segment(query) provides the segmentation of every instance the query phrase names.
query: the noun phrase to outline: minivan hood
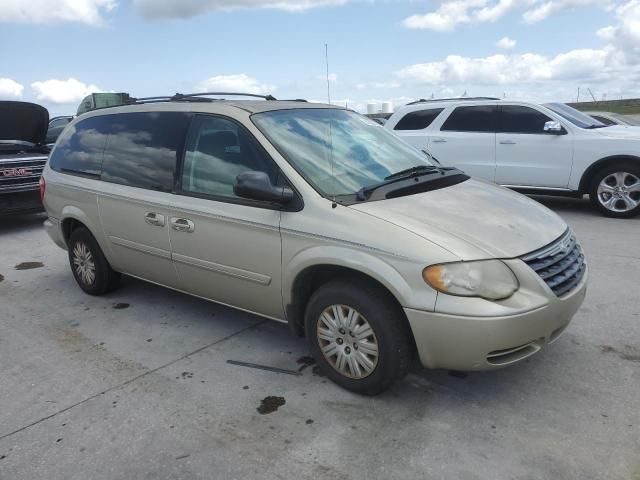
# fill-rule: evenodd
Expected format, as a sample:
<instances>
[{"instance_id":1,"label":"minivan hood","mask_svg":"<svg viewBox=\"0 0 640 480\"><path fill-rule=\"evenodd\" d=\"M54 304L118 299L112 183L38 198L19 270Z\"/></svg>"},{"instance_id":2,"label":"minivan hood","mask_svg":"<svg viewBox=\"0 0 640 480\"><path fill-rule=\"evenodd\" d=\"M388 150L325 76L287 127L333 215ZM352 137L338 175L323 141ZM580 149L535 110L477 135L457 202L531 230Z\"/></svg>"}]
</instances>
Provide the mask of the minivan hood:
<instances>
[{"instance_id":1,"label":"minivan hood","mask_svg":"<svg viewBox=\"0 0 640 480\"><path fill-rule=\"evenodd\" d=\"M615 125L606 127L595 130L602 135L615 138L634 139L640 140L640 127L634 126Z\"/></svg>"},{"instance_id":2,"label":"minivan hood","mask_svg":"<svg viewBox=\"0 0 640 480\"><path fill-rule=\"evenodd\" d=\"M49 114L47 109L39 105L27 102L7 101L0 101L0 142L5 141L16 141L29 142L35 144L44 144L48 126Z\"/></svg>"},{"instance_id":3,"label":"minivan hood","mask_svg":"<svg viewBox=\"0 0 640 480\"><path fill-rule=\"evenodd\" d=\"M514 258L536 250L554 241L566 231L567 225L561 218L550 210L525 196L487 182L472 179L449 187L410 196L352 205L351 207L406 229L442 247L464 260L473 260L491 258Z\"/></svg>"}]
</instances>

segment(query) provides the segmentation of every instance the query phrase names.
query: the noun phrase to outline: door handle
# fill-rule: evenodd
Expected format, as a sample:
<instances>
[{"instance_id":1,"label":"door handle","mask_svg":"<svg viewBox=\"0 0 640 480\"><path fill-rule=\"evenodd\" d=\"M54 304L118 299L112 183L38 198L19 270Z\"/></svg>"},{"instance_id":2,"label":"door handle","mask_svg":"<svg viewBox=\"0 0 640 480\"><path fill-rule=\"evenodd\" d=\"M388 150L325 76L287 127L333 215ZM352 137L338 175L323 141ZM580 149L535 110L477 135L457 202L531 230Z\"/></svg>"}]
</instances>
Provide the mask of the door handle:
<instances>
[{"instance_id":1,"label":"door handle","mask_svg":"<svg viewBox=\"0 0 640 480\"><path fill-rule=\"evenodd\" d=\"M434 143L446 143L447 141L446 139L442 138L436 138L431 141Z\"/></svg>"},{"instance_id":2,"label":"door handle","mask_svg":"<svg viewBox=\"0 0 640 480\"><path fill-rule=\"evenodd\" d=\"M194 222L188 219L172 217L170 221L172 229L181 232L191 233L195 230L195 226Z\"/></svg>"},{"instance_id":3,"label":"door handle","mask_svg":"<svg viewBox=\"0 0 640 480\"><path fill-rule=\"evenodd\" d=\"M505 145L514 145L517 143L511 140L503 140L498 143Z\"/></svg>"},{"instance_id":4,"label":"door handle","mask_svg":"<svg viewBox=\"0 0 640 480\"><path fill-rule=\"evenodd\" d=\"M145 222L151 225L156 226L164 226L165 224L165 216L154 212L147 212L144 216Z\"/></svg>"}]
</instances>

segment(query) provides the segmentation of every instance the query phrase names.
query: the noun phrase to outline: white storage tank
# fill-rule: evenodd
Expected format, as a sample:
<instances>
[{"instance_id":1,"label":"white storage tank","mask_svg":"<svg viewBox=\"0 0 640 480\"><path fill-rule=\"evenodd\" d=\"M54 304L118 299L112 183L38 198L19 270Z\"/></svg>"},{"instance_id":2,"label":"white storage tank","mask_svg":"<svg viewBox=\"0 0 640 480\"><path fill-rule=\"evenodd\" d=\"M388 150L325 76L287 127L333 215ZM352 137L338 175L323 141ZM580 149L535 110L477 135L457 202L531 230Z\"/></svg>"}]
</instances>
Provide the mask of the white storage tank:
<instances>
[{"instance_id":1,"label":"white storage tank","mask_svg":"<svg viewBox=\"0 0 640 480\"><path fill-rule=\"evenodd\" d=\"M393 113L393 103L389 101L385 101L382 105L382 113L389 114Z\"/></svg>"},{"instance_id":2,"label":"white storage tank","mask_svg":"<svg viewBox=\"0 0 640 480\"><path fill-rule=\"evenodd\" d=\"M373 114L377 113L377 104L374 102L370 102L372 103L367 103L367 114Z\"/></svg>"}]
</instances>

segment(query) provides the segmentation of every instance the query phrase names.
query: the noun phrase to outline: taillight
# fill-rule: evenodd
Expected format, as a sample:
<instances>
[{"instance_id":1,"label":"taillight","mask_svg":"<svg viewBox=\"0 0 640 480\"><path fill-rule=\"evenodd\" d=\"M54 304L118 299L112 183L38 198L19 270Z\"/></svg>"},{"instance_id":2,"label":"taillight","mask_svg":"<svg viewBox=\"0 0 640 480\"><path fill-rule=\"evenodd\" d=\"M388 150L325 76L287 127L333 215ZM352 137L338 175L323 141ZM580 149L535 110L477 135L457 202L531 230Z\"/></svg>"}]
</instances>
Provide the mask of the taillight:
<instances>
[{"instance_id":1,"label":"taillight","mask_svg":"<svg viewBox=\"0 0 640 480\"><path fill-rule=\"evenodd\" d=\"M44 177L41 176L39 180L39 186L40 196L41 202L43 202L45 194L46 186L46 182L44 178Z\"/></svg>"}]
</instances>

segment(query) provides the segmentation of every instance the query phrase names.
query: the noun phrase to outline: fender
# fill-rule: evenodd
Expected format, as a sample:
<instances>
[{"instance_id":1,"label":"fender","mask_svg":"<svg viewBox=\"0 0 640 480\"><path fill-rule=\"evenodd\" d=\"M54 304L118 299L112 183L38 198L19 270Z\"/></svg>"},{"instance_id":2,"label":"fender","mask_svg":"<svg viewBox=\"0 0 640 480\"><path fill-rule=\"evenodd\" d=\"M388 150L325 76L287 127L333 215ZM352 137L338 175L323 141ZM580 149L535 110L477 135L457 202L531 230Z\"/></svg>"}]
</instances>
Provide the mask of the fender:
<instances>
[{"instance_id":1,"label":"fender","mask_svg":"<svg viewBox=\"0 0 640 480\"><path fill-rule=\"evenodd\" d=\"M108 262L114 269L119 271L119 267L114 263L115 259L108 244L105 244L104 237L102 234L101 226L94 223L90 219L82 210L75 206L71 205L67 205L62 209L60 221L60 227L61 229L65 220L72 219L76 220L84 225L90 232L96 240Z\"/></svg>"},{"instance_id":2,"label":"fender","mask_svg":"<svg viewBox=\"0 0 640 480\"><path fill-rule=\"evenodd\" d=\"M368 276L382 284L397 300L401 306L433 311L437 294L425 285L421 277L421 270L419 266L407 259L397 259L398 265L394 266L384 261L379 257L363 251L340 246L331 246L323 245L302 250L294 255L285 266L283 273L283 296L284 304L288 306L292 301L293 287L295 279L307 268L320 265L331 265L351 269ZM420 290L414 288L407 282L406 278L411 278L411 272L415 268L415 281L425 288ZM401 274L397 267L403 264L407 267L407 271ZM416 291L420 292L419 296Z\"/></svg>"},{"instance_id":3,"label":"fender","mask_svg":"<svg viewBox=\"0 0 640 480\"><path fill-rule=\"evenodd\" d=\"M633 155L615 155L611 156L605 157L591 164L585 171L580 179L579 192L584 193L588 193L589 186L592 175L600 169L609 164L628 161L640 163L640 157Z\"/></svg>"}]
</instances>

